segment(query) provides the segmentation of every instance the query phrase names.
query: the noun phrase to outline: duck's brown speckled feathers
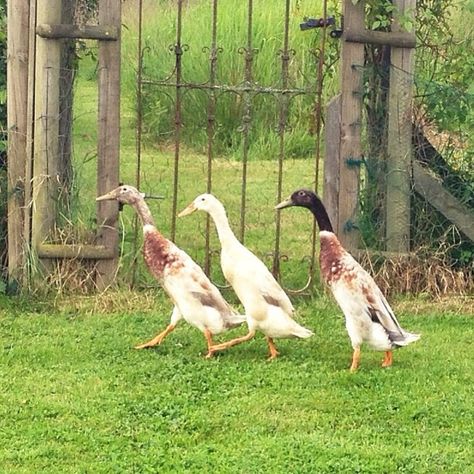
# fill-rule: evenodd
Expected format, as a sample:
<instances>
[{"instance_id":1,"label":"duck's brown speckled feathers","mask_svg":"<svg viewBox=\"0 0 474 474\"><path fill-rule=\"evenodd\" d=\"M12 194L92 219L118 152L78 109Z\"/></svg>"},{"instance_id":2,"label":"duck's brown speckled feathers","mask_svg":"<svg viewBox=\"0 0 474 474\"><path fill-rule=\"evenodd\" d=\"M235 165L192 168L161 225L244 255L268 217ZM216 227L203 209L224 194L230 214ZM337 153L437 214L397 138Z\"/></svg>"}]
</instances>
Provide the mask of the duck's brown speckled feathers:
<instances>
[{"instance_id":1,"label":"duck's brown speckled feathers","mask_svg":"<svg viewBox=\"0 0 474 474\"><path fill-rule=\"evenodd\" d=\"M176 254L170 251L170 241L160 234L158 230L154 229L154 231L145 232L144 235L143 250L143 254L145 262L150 271L157 279L162 280L165 268L167 268L168 272L178 272L183 266L183 262L178 258Z\"/></svg>"}]
</instances>

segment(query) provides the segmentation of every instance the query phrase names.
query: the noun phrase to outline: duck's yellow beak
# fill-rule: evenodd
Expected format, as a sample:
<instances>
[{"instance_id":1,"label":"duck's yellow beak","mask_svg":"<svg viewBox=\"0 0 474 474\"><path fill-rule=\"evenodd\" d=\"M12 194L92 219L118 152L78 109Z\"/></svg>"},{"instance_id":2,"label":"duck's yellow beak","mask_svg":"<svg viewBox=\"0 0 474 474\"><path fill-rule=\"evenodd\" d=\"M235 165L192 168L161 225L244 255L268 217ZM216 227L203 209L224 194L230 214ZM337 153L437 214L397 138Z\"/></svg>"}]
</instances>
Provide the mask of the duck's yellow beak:
<instances>
[{"instance_id":1,"label":"duck's yellow beak","mask_svg":"<svg viewBox=\"0 0 474 474\"><path fill-rule=\"evenodd\" d=\"M96 198L96 201L100 201L113 200L117 199L118 193L118 188L115 189L103 195Z\"/></svg>"},{"instance_id":2,"label":"duck's yellow beak","mask_svg":"<svg viewBox=\"0 0 474 474\"><path fill-rule=\"evenodd\" d=\"M287 198L287 199L281 202L275 206L275 209L282 209L287 207L294 206L294 204L290 197Z\"/></svg>"},{"instance_id":3,"label":"duck's yellow beak","mask_svg":"<svg viewBox=\"0 0 474 474\"><path fill-rule=\"evenodd\" d=\"M178 214L178 217L183 217L191 214L197 210L195 206L194 202L192 202L184 209Z\"/></svg>"}]
</instances>

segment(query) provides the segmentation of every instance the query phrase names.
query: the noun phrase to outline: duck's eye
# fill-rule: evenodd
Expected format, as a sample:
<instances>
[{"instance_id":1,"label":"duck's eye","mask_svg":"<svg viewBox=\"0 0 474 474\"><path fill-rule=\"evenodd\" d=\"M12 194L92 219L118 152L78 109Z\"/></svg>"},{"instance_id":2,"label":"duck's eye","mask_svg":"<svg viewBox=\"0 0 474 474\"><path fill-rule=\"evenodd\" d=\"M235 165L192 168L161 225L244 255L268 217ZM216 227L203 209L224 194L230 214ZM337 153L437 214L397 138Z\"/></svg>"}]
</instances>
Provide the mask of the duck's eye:
<instances>
[{"instance_id":1,"label":"duck's eye","mask_svg":"<svg viewBox=\"0 0 474 474\"><path fill-rule=\"evenodd\" d=\"M305 195L304 191L301 191L297 194L302 197Z\"/></svg>"},{"instance_id":2,"label":"duck's eye","mask_svg":"<svg viewBox=\"0 0 474 474\"><path fill-rule=\"evenodd\" d=\"M205 198L203 197L202 196L201 201L205 201Z\"/></svg>"},{"instance_id":3,"label":"duck's eye","mask_svg":"<svg viewBox=\"0 0 474 474\"><path fill-rule=\"evenodd\" d=\"M125 187L123 188L122 189L123 192L127 192L128 190L129 189Z\"/></svg>"}]
</instances>

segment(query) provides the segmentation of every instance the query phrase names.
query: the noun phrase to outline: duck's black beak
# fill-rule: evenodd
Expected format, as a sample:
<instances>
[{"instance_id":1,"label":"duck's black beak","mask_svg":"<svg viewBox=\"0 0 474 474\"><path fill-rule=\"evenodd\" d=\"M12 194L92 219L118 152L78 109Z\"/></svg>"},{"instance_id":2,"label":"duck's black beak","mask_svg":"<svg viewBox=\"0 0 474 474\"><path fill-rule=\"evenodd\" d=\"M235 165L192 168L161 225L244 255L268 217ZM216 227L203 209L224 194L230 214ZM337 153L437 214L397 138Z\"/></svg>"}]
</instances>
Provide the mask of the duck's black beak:
<instances>
[{"instance_id":1,"label":"duck's black beak","mask_svg":"<svg viewBox=\"0 0 474 474\"><path fill-rule=\"evenodd\" d=\"M275 209L279 210L287 207L294 206L294 204L290 197L285 200L281 202L275 206Z\"/></svg>"}]
</instances>

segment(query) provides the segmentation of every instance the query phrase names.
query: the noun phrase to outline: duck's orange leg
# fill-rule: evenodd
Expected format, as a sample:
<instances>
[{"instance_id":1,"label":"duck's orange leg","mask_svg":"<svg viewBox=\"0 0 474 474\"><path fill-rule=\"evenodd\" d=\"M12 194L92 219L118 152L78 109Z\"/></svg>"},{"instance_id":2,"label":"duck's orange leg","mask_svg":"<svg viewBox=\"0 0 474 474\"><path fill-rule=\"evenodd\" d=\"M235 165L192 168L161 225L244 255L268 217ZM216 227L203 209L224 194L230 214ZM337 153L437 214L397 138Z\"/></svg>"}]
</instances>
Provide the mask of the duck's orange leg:
<instances>
[{"instance_id":1,"label":"duck's orange leg","mask_svg":"<svg viewBox=\"0 0 474 474\"><path fill-rule=\"evenodd\" d=\"M360 360L360 347L358 346L359 347L355 347L353 352L352 363L350 369L351 372L356 372L359 366Z\"/></svg>"},{"instance_id":2,"label":"duck's orange leg","mask_svg":"<svg viewBox=\"0 0 474 474\"><path fill-rule=\"evenodd\" d=\"M212 352L225 350L226 349L251 339L255 336L255 331L250 331L247 335L240 337L234 339L214 346L210 347L210 350L212 350Z\"/></svg>"},{"instance_id":3,"label":"duck's orange leg","mask_svg":"<svg viewBox=\"0 0 474 474\"><path fill-rule=\"evenodd\" d=\"M276 358L279 354L279 353L274 343L272 338L268 337L266 337L270 352L270 356L269 356L268 360L272 360Z\"/></svg>"},{"instance_id":4,"label":"duck's orange leg","mask_svg":"<svg viewBox=\"0 0 474 474\"><path fill-rule=\"evenodd\" d=\"M214 354L214 350L212 350L213 341L212 340L212 333L207 329L205 329L204 334L205 337L207 342L208 351L205 357L207 359L212 358L213 354Z\"/></svg>"},{"instance_id":5,"label":"duck's orange leg","mask_svg":"<svg viewBox=\"0 0 474 474\"><path fill-rule=\"evenodd\" d=\"M141 349L153 347L160 344L167 335L175 329L176 325L174 324L169 324L165 330L159 334L149 341L139 345L135 346L135 349Z\"/></svg>"},{"instance_id":6,"label":"duck's orange leg","mask_svg":"<svg viewBox=\"0 0 474 474\"><path fill-rule=\"evenodd\" d=\"M385 354L384 358L382 362L382 367L389 367L392 365L393 361L393 352L391 351L386 351Z\"/></svg>"}]
</instances>

